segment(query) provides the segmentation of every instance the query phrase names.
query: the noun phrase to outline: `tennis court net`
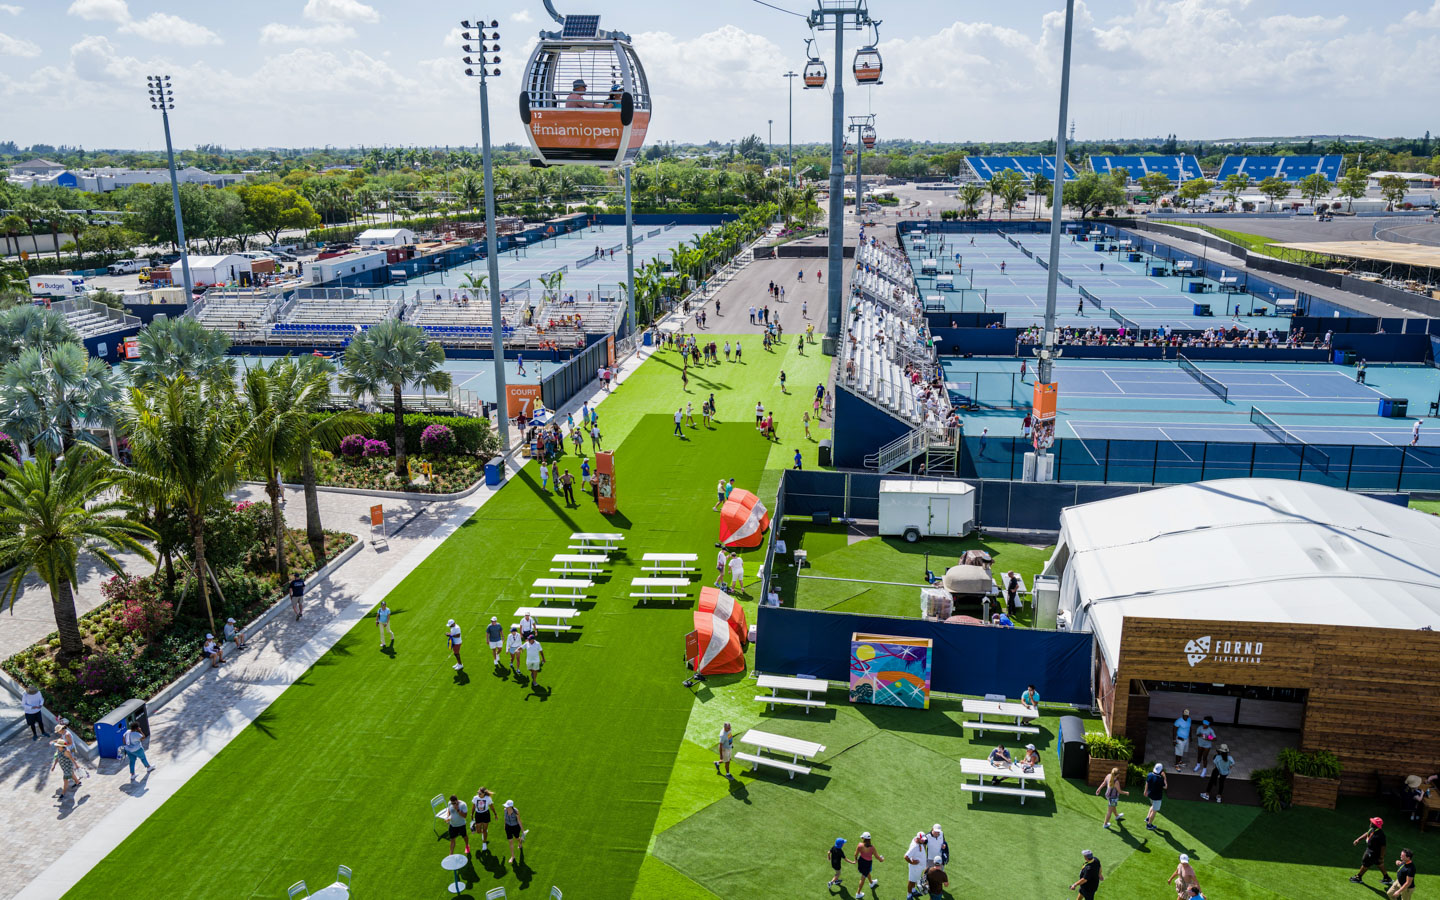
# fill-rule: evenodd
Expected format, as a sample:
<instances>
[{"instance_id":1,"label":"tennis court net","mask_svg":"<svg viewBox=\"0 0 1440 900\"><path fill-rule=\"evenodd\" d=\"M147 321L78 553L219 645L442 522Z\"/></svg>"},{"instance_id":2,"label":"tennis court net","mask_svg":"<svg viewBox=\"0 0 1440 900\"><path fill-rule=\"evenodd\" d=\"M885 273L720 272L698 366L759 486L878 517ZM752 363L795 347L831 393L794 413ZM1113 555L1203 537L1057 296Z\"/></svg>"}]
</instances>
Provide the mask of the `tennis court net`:
<instances>
[{"instance_id":1,"label":"tennis court net","mask_svg":"<svg viewBox=\"0 0 1440 900\"><path fill-rule=\"evenodd\" d=\"M1111 307L1108 311L1110 317L1124 327L1129 331L1140 332L1140 326L1133 320L1129 319L1115 309Z\"/></svg>"},{"instance_id":2,"label":"tennis court net","mask_svg":"<svg viewBox=\"0 0 1440 900\"><path fill-rule=\"evenodd\" d=\"M1177 358L1180 368L1202 385L1214 393L1223 400L1228 401L1228 387L1213 377L1205 373L1196 366L1186 357L1182 354L1177 354Z\"/></svg>"},{"instance_id":3,"label":"tennis court net","mask_svg":"<svg viewBox=\"0 0 1440 900\"><path fill-rule=\"evenodd\" d=\"M1264 431L1277 442L1286 446L1302 458L1302 462L1308 462L1323 473L1329 474L1330 458L1328 454L1305 442L1253 405L1250 413L1250 421Z\"/></svg>"},{"instance_id":4,"label":"tennis court net","mask_svg":"<svg viewBox=\"0 0 1440 900\"><path fill-rule=\"evenodd\" d=\"M1080 295L1089 303L1097 308L1103 309L1104 307L1099 298L1083 286L1079 286L1077 289Z\"/></svg>"}]
</instances>

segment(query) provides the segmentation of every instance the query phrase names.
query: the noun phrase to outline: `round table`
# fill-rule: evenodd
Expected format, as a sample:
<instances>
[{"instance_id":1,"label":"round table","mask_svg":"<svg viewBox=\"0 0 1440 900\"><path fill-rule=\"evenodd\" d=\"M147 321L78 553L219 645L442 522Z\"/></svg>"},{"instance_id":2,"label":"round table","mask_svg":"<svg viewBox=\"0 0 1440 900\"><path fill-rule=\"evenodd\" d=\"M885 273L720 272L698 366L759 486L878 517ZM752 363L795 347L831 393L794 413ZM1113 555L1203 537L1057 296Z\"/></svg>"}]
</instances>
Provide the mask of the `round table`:
<instances>
[{"instance_id":1,"label":"round table","mask_svg":"<svg viewBox=\"0 0 1440 900\"><path fill-rule=\"evenodd\" d=\"M453 894L458 894L466 890L467 886L460 881L459 871L469 865L469 857L464 854L450 854L443 858L441 864L443 868L454 873L454 883L446 888Z\"/></svg>"},{"instance_id":2,"label":"round table","mask_svg":"<svg viewBox=\"0 0 1440 900\"><path fill-rule=\"evenodd\" d=\"M310 895L311 900L348 900L349 896L349 891L347 886L337 882L327 886Z\"/></svg>"}]
</instances>

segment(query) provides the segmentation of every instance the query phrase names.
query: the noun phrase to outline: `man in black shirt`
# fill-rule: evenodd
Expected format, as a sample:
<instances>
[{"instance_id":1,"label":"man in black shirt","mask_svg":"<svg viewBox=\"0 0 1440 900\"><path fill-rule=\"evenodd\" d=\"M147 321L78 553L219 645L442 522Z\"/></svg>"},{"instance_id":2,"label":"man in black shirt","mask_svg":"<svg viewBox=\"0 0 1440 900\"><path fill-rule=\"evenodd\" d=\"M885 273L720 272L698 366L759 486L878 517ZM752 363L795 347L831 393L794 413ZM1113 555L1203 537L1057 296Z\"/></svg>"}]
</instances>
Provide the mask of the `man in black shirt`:
<instances>
[{"instance_id":1,"label":"man in black shirt","mask_svg":"<svg viewBox=\"0 0 1440 900\"><path fill-rule=\"evenodd\" d=\"M303 616L302 599L305 588L305 583L302 575L296 574L289 584L293 607L297 621Z\"/></svg>"},{"instance_id":2,"label":"man in black shirt","mask_svg":"<svg viewBox=\"0 0 1440 900\"><path fill-rule=\"evenodd\" d=\"M1385 869L1386 836L1383 830L1383 820L1378 817L1370 818L1370 826L1367 831L1352 841L1352 845L1365 841L1365 849L1360 869L1349 881L1361 884L1365 871L1373 867L1380 869L1382 885L1389 886L1392 882Z\"/></svg>"},{"instance_id":3,"label":"man in black shirt","mask_svg":"<svg viewBox=\"0 0 1440 900\"><path fill-rule=\"evenodd\" d=\"M1407 848L1401 851L1399 860L1397 860L1397 873L1393 884L1388 893L1390 897L1397 898L1397 900L1410 900L1415 884L1415 867L1411 850Z\"/></svg>"},{"instance_id":4,"label":"man in black shirt","mask_svg":"<svg viewBox=\"0 0 1440 900\"><path fill-rule=\"evenodd\" d=\"M1077 892L1077 900L1091 900L1095 897L1099 883L1103 880L1100 863L1091 850L1085 850L1081 852L1085 861L1080 872L1079 878L1069 887Z\"/></svg>"}]
</instances>

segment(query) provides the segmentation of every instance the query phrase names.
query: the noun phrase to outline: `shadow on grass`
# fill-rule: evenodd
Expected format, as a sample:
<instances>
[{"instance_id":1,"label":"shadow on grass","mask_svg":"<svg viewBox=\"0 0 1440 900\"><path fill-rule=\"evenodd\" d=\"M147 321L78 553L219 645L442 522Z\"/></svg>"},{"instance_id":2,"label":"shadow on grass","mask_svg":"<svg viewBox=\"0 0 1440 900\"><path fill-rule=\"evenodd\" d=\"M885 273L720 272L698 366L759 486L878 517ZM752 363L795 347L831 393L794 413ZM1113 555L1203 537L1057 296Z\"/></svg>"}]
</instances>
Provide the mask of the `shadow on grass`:
<instances>
[{"instance_id":1,"label":"shadow on grass","mask_svg":"<svg viewBox=\"0 0 1440 900\"><path fill-rule=\"evenodd\" d=\"M249 726L251 729L255 730L273 740L277 738L271 725L275 717L272 708L267 708L258 714L252 721Z\"/></svg>"},{"instance_id":2,"label":"shadow on grass","mask_svg":"<svg viewBox=\"0 0 1440 900\"><path fill-rule=\"evenodd\" d=\"M916 715L916 710L897 707L889 707L870 704L854 704L853 708L880 730L885 731L940 735L961 739L965 737L963 728L948 716L936 714L941 711L938 704L946 701L935 701L928 714ZM959 703L953 703L955 710L959 711Z\"/></svg>"},{"instance_id":3,"label":"shadow on grass","mask_svg":"<svg viewBox=\"0 0 1440 900\"><path fill-rule=\"evenodd\" d=\"M827 767L822 764L811 764L812 772L807 775L797 775L792 779L787 772L769 769L763 766L757 770L752 770L747 767L739 774L753 781L770 783L780 787L788 787L804 793L813 793L825 790L831 781L830 777L820 771Z\"/></svg>"}]
</instances>

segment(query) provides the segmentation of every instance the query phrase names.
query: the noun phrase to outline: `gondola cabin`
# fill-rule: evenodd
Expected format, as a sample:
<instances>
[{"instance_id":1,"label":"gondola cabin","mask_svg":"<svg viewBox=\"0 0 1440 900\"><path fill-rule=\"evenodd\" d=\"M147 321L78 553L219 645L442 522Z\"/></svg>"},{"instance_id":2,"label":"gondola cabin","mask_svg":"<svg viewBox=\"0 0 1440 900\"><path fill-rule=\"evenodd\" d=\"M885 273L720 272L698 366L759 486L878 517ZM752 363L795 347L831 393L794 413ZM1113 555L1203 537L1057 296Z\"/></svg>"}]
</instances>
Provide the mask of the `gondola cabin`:
<instances>
[{"instance_id":1,"label":"gondola cabin","mask_svg":"<svg viewBox=\"0 0 1440 900\"><path fill-rule=\"evenodd\" d=\"M562 32L542 32L525 70L519 100L521 118L536 157L532 165L580 164L607 167L622 166L636 159L644 143L651 112L651 98L644 70L626 34L600 31L596 15L566 15Z\"/></svg>"},{"instance_id":2,"label":"gondola cabin","mask_svg":"<svg viewBox=\"0 0 1440 900\"><path fill-rule=\"evenodd\" d=\"M816 59L812 59L806 63L803 76L805 89L820 89L825 87L827 78L827 71L824 63Z\"/></svg>"},{"instance_id":3,"label":"gondola cabin","mask_svg":"<svg viewBox=\"0 0 1440 900\"><path fill-rule=\"evenodd\" d=\"M877 85L882 83L883 62L877 49L873 45L857 50L853 63L853 73L858 84L865 85Z\"/></svg>"},{"instance_id":4,"label":"gondola cabin","mask_svg":"<svg viewBox=\"0 0 1440 900\"><path fill-rule=\"evenodd\" d=\"M876 133L873 126L866 125L861 130L860 135L863 146L868 150L873 150L877 141Z\"/></svg>"}]
</instances>

